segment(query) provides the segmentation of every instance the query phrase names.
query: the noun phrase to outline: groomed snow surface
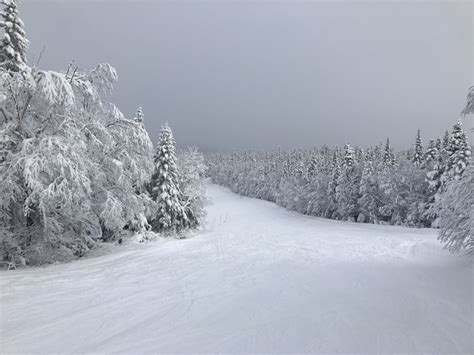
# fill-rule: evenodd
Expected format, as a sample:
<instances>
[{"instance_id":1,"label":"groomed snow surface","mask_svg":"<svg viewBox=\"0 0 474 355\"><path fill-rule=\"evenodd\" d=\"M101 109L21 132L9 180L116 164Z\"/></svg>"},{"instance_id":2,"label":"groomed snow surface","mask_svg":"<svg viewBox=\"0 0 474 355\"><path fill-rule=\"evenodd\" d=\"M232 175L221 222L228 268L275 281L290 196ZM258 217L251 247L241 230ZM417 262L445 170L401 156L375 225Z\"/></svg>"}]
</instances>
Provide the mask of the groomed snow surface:
<instances>
[{"instance_id":1,"label":"groomed snow surface","mask_svg":"<svg viewBox=\"0 0 474 355\"><path fill-rule=\"evenodd\" d=\"M190 353L225 352L274 352L451 353L473 353L473 259L449 255L436 240L436 231L347 223L305 216L287 211L271 203L238 196L221 187L208 184L208 193L214 202L208 209L208 223L205 231L187 240L163 240L153 243L118 246L107 255L49 267L1 272L1 321L0 352L5 353L32 352L41 353L64 352L186 352Z\"/></svg>"}]
</instances>

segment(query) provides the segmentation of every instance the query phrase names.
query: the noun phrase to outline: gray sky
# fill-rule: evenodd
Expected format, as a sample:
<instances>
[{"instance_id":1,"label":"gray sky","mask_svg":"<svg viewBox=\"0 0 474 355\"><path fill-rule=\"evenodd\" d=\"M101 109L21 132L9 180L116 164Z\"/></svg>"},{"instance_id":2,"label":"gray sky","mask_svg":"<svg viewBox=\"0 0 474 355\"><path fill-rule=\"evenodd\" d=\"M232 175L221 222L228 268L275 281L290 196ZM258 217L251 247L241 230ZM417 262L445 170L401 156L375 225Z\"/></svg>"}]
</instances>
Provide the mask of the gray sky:
<instances>
[{"instance_id":1,"label":"gray sky","mask_svg":"<svg viewBox=\"0 0 474 355\"><path fill-rule=\"evenodd\" d=\"M83 68L107 61L117 68L120 78L113 100L126 115L131 116L139 105L143 106L147 130L155 141L161 124L168 120L179 145L195 145L206 150L244 148L304 147L350 143L354 145L376 144L389 135L397 148L413 144L417 128L421 128L424 140L438 136L456 120L465 102L468 87L473 84L473 4L469 1L367 1L363 2L347 1L152 1L122 0L82 1L22 0L20 10L31 44L28 58L37 57L43 46L47 48L40 66L47 69L63 70L73 58Z\"/></svg>"}]
</instances>

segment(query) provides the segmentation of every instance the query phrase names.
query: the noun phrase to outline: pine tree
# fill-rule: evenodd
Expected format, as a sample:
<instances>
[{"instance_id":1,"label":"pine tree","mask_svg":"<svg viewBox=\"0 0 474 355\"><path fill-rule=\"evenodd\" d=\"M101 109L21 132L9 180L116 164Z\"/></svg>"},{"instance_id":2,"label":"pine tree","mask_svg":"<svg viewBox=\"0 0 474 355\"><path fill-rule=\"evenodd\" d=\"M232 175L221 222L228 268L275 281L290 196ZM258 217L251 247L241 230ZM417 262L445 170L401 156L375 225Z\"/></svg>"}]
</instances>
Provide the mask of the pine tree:
<instances>
[{"instance_id":1,"label":"pine tree","mask_svg":"<svg viewBox=\"0 0 474 355\"><path fill-rule=\"evenodd\" d=\"M395 164L395 160L392 148L391 147L389 138L387 136L386 144L385 146L383 160L384 166L389 167L394 165Z\"/></svg>"},{"instance_id":2,"label":"pine tree","mask_svg":"<svg viewBox=\"0 0 474 355\"><path fill-rule=\"evenodd\" d=\"M474 227L473 214L474 196L472 192L474 189L474 165L470 164L466 167L471 158L471 152L461 125L460 120L453 128L453 133L446 148L449 156L446 168L447 175L454 175L455 179L448 184L445 191L441 196L440 207L440 231L439 240L444 243L447 249L453 252L465 251L470 254L474 254L474 239L472 231ZM466 106L462 113L463 115L474 114L474 87L471 87L468 94ZM451 170L452 174L448 174Z\"/></svg>"},{"instance_id":3,"label":"pine tree","mask_svg":"<svg viewBox=\"0 0 474 355\"><path fill-rule=\"evenodd\" d=\"M318 172L318 155L315 153L314 152L311 156L310 161L308 165L307 173L310 180L316 176Z\"/></svg>"},{"instance_id":4,"label":"pine tree","mask_svg":"<svg viewBox=\"0 0 474 355\"><path fill-rule=\"evenodd\" d=\"M439 196L441 184L441 178L444 171L444 163L441 140L439 138L435 141L431 140L425 156L425 166L428 171L426 174L426 180L428 184L427 193L427 206L425 214L425 218L431 221L433 226L437 226L438 206Z\"/></svg>"},{"instance_id":5,"label":"pine tree","mask_svg":"<svg viewBox=\"0 0 474 355\"><path fill-rule=\"evenodd\" d=\"M474 254L473 222L472 213L474 202L474 167L472 164L461 177L457 180L452 181L447 187L446 191L442 194L440 217L440 232L439 239L450 252L466 252L470 254Z\"/></svg>"},{"instance_id":6,"label":"pine tree","mask_svg":"<svg viewBox=\"0 0 474 355\"><path fill-rule=\"evenodd\" d=\"M420 129L418 129L418 130L414 147L412 162L417 167L421 166L423 162L423 149Z\"/></svg>"},{"instance_id":7,"label":"pine tree","mask_svg":"<svg viewBox=\"0 0 474 355\"><path fill-rule=\"evenodd\" d=\"M26 51L29 43L26 38L26 34L24 30L24 25L22 21L18 16L18 10L16 0L3 0L4 10L0 14L1 18L0 25L4 30L3 38L0 45L0 67L13 72L21 72L27 69L26 62Z\"/></svg>"},{"instance_id":8,"label":"pine tree","mask_svg":"<svg viewBox=\"0 0 474 355\"><path fill-rule=\"evenodd\" d=\"M431 139L429 143L429 145L426 151L424 159L425 163L425 168L426 166L429 170L436 162L438 162L439 153L437 145L435 141L436 140Z\"/></svg>"},{"instance_id":9,"label":"pine tree","mask_svg":"<svg viewBox=\"0 0 474 355\"><path fill-rule=\"evenodd\" d=\"M443 176L443 183L445 184L454 179L458 179L461 177L470 161L471 157L471 149L467 141L466 135L463 130L461 121L460 120L453 125L453 129L446 149L448 156Z\"/></svg>"},{"instance_id":10,"label":"pine tree","mask_svg":"<svg viewBox=\"0 0 474 355\"><path fill-rule=\"evenodd\" d=\"M176 146L171 129L167 124L162 126L157 147L154 155L155 170L150 183L149 189L152 199L157 203L157 215L152 219L151 224L153 230L157 232L176 232L186 226L186 216L183 209L183 198L180 190L178 170L176 163Z\"/></svg>"},{"instance_id":11,"label":"pine tree","mask_svg":"<svg viewBox=\"0 0 474 355\"><path fill-rule=\"evenodd\" d=\"M378 195L378 189L377 182L373 165L372 161L368 160L365 164L362 174L360 183L360 187L359 191L360 197L358 201L361 211L357 221L362 222L376 223L378 220L378 214L380 197Z\"/></svg>"},{"instance_id":12,"label":"pine tree","mask_svg":"<svg viewBox=\"0 0 474 355\"><path fill-rule=\"evenodd\" d=\"M338 215L339 219L354 221L357 219L358 213L357 203L359 196L359 183L358 179L359 177L355 168L354 151L352 147L347 143L344 148L344 154L342 168L343 166L342 172L337 181L336 196Z\"/></svg>"},{"instance_id":13,"label":"pine tree","mask_svg":"<svg viewBox=\"0 0 474 355\"><path fill-rule=\"evenodd\" d=\"M344 151L343 166L344 168L349 169L353 167L354 165L354 149L348 144L347 143L344 147Z\"/></svg>"},{"instance_id":14,"label":"pine tree","mask_svg":"<svg viewBox=\"0 0 474 355\"><path fill-rule=\"evenodd\" d=\"M204 158L202 154L198 152L196 148L188 148L187 150L180 152L178 157L179 175L179 182L183 195L184 202L183 206L188 222L188 226L195 229L203 220L206 214L204 206L205 204L205 189L203 179L207 167L204 162Z\"/></svg>"},{"instance_id":15,"label":"pine tree","mask_svg":"<svg viewBox=\"0 0 474 355\"><path fill-rule=\"evenodd\" d=\"M442 145L444 149L448 149L447 148L449 144L449 134L448 130L446 130L444 135L443 138L443 143Z\"/></svg>"},{"instance_id":16,"label":"pine tree","mask_svg":"<svg viewBox=\"0 0 474 355\"><path fill-rule=\"evenodd\" d=\"M438 161L440 161L441 157L441 152L443 148L442 143L440 138L437 138L436 141L435 146L438 153Z\"/></svg>"},{"instance_id":17,"label":"pine tree","mask_svg":"<svg viewBox=\"0 0 474 355\"><path fill-rule=\"evenodd\" d=\"M329 183L327 192L328 200L328 204L327 208L325 212L325 216L329 218L337 218L337 206L336 193L338 184L338 180L340 175L340 170L338 152L337 146L334 151L331 166L331 178Z\"/></svg>"}]
</instances>

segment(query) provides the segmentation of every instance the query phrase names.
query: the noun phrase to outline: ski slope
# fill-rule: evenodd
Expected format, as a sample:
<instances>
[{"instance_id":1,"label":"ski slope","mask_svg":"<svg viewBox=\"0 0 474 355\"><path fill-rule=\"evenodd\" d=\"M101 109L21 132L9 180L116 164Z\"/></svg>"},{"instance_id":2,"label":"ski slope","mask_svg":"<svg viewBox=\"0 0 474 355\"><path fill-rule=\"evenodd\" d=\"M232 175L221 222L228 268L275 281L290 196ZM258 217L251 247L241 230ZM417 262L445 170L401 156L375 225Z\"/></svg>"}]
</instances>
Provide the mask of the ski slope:
<instances>
[{"instance_id":1,"label":"ski slope","mask_svg":"<svg viewBox=\"0 0 474 355\"><path fill-rule=\"evenodd\" d=\"M117 246L107 255L49 267L0 272L1 304L0 352L5 353L31 352L42 353L126 352L133 353L156 352L240 352L274 352L451 353L473 353L473 259L448 255L436 241L436 231L349 223L309 217L287 211L271 203L238 196L223 188L210 184L207 191L214 203L208 208L208 224L205 231L187 240L162 240L154 243Z\"/></svg>"}]
</instances>

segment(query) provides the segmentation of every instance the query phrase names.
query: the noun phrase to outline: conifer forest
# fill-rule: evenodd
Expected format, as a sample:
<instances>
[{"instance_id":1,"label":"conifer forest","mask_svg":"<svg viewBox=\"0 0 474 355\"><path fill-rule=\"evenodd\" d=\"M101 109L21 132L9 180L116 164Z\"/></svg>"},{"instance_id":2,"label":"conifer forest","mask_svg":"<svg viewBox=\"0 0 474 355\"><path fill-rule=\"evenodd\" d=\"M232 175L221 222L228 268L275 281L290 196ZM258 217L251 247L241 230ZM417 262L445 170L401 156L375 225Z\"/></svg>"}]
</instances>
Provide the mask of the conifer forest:
<instances>
[{"instance_id":1,"label":"conifer forest","mask_svg":"<svg viewBox=\"0 0 474 355\"><path fill-rule=\"evenodd\" d=\"M167 353L458 354L473 354L474 167L472 163L474 107L472 40L473 3L460 1L445 2L215 1L111 1L0 0L0 352L7 354L32 353Z\"/></svg>"}]
</instances>

